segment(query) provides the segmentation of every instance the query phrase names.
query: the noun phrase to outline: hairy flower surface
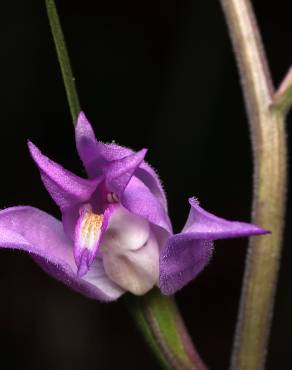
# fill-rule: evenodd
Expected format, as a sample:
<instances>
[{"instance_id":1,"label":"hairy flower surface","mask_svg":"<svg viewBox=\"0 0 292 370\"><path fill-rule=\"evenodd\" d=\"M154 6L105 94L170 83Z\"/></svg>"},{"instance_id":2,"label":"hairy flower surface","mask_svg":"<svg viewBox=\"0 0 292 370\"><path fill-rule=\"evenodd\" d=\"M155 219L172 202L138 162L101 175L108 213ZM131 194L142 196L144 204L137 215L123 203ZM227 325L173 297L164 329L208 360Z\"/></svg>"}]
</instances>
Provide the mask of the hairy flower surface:
<instances>
[{"instance_id":1,"label":"hairy flower surface","mask_svg":"<svg viewBox=\"0 0 292 370\"><path fill-rule=\"evenodd\" d=\"M62 222L40 210L29 206L22 206L5 209L0 212L0 247L19 249L30 253L33 259L48 273L86 296L103 301L115 300L127 291L137 295L144 294L156 285L166 294L173 294L197 276L207 264L212 254L214 240L219 239L247 236L267 233L262 228L246 223L228 221L212 215L201 208L195 199L189 199L191 208L188 219L181 233L173 235L171 223L168 216L166 197L157 174L144 160L146 149L136 152L114 144L105 144L96 140L93 130L83 113L80 113L76 129L76 143L78 152L88 175L88 179L80 178L44 156L32 143L28 144L31 155L39 169L43 183L53 199L60 208L62 215Z\"/></svg>"}]
</instances>

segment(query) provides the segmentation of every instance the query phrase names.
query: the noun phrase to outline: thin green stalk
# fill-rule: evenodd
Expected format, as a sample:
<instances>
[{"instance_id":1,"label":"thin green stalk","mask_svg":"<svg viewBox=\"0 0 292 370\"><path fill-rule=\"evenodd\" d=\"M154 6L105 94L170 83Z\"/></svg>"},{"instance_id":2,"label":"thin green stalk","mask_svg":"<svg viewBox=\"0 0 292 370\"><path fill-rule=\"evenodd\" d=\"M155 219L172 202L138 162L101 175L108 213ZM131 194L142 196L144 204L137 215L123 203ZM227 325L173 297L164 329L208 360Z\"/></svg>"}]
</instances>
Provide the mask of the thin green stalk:
<instances>
[{"instance_id":1,"label":"thin green stalk","mask_svg":"<svg viewBox=\"0 0 292 370\"><path fill-rule=\"evenodd\" d=\"M127 304L142 334L157 357L162 367L167 370L206 370L206 368L195 350L176 306L174 300L161 295L158 290L154 289L146 295L142 297L128 297ZM61 69L73 122L75 125L77 116L80 110L80 106L68 55L62 30L54 0L46 0L47 11Z\"/></svg>"},{"instance_id":2,"label":"thin green stalk","mask_svg":"<svg viewBox=\"0 0 292 370\"><path fill-rule=\"evenodd\" d=\"M170 365L165 356L160 349L158 344L148 323L145 317L141 303L138 299L133 296L126 298L126 304L140 332L143 336L147 344L148 344L159 363L162 369L168 370L172 370Z\"/></svg>"},{"instance_id":3,"label":"thin green stalk","mask_svg":"<svg viewBox=\"0 0 292 370\"><path fill-rule=\"evenodd\" d=\"M54 0L46 0L46 7L50 25L55 45L60 66L65 87L66 93L73 122L74 125L76 125L78 115L80 111L80 106L75 84L75 79L73 75L71 66L62 29Z\"/></svg>"},{"instance_id":4,"label":"thin green stalk","mask_svg":"<svg viewBox=\"0 0 292 370\"><path fill-rule=\"evenodd\" d=\"M173 298L162 295L159 290L156 288L142 297L128 296L127 301L132 313L138 324L140 330L154 351L158 360L163 368L169 370L205 370L207 369L193 345L177 307Z\"/></svg>"},{"instance_id":5,"label":"thin green stalk","mask_svg":"<svg viewBox=\"0 0 292 370\"><path fill-rule=\"evenodd\" d=\"M275 111L279 111L281 115L285 116L287 114L291 107L292 101L292 67L290 67L285 77L279 87L276 93L274 98L273 107L272 107Z\"/></svg>"},{"instance_id":6,"label":"thin green stalk","mask_svg":"<svg viewBox=\"0 0 292 370\"><path fill-rule=\"evenodd\" d=\"M264 368L273 309L279 265L284 221L286 190L286 145L284 123L285 114L288 108L287 97L292 95L283 90L279 93L283 98L275 95L271 80L263 46L252 6L249 0L221 0L238 64L249 119L254 158L253 222L271 231L271 235L255 238L251 238L248 250L237 326L231 368L235 370L260 370ZM285 83L289 88L291 83ZM280 107L275 109L274 104Z\"/></svg>"}]
</instances>

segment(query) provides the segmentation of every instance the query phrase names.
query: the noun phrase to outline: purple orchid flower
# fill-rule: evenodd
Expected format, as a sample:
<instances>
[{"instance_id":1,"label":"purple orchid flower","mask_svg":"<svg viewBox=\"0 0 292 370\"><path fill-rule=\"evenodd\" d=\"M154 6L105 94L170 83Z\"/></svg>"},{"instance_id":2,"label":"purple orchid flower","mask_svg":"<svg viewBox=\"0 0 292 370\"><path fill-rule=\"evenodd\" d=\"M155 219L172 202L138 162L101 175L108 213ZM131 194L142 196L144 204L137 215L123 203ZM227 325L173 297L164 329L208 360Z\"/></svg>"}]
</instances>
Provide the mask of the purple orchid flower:
<instances>
[{"instance_id":1,"label":"purple orchid flower","mask_svg":"<svg viewBox=\"0 0 292 370\"><path fill-rule=\"evenodd\" d=\"M44 156L32 143L28 144L31 155L39 169L43 183L53 199L60 208L62 215L62 222L40 210L29 206L21 206L5 209L0 212L0 247L19 249L30 253L32 257L47 273L88 297L103 301L113 301L127 291L137 295L142 295L157 285L164 294L173 294L197 276L207 264L212 254L214 240L219 239L263 234L267 231L253 225L239 222L231 222L217 217L203 210L195 199L188 200L191 207L188 219L181 233L173 235L171 223L168 216L166 197L157 174L144 160L146 149L136 153L129 149L113 144L105 144L97 141L91 126L84 115L80 113L76 129L76 143L78 152L88 174L88 179L80 178Z\"/></svg>"}]
</instances>

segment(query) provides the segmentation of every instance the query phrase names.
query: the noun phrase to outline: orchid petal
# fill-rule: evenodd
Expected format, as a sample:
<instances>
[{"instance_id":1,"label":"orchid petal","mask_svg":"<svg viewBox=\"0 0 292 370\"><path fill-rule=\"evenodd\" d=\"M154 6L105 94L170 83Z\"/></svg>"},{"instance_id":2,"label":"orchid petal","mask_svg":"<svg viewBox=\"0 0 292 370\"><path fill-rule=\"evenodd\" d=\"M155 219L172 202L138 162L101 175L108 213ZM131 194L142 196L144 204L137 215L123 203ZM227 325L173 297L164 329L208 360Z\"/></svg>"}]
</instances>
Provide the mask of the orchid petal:
<instances>
[{"instance_id":1,"label":"orchid petal","mask_svg":"<svg viewBox=\"0 0 292 370\"><path fill-rule=\"evenodd\" d=\"M73 245L64 233L61 222L49 215L35 208L29 207L14 207L0 211L0 248L9 248L22 250L31 254L34 260L47 272L53 277L69 286L73 289L91 298L103 301L110 301L115 300L124 292L120 288L107 277L103 267L102 261L96 260L90 271L84 279L77 276L77 269L74 261L73 252Z\"/></svg>"},{"instance_id":2,"label":"orchid petal","mask_svg":"<svg viewBox=\"0 0 292 370\"><path fill-rule=\"evenodd\" d=\"M93 212L90 205L84 205L81 210L79 218L75 228L75 232L74 255L75 261L78 268L78 276L82 276L87 273L96 257L101 239L108 225L109 219L111 212L111 208L106 209L105 213L100 215Z\"/></svg>"},{"instance_id":3,"label":"orchid petal","mask_svg":"<svg viewBox=\"0 0 292 370\"><path fill-rule=\"evenodd\" d=\"M191 207L188 219L182 231L184 233L195 233L197 239L214 240L230 238L243 237L255 235L259 235L268 233L269 232L255 225L247 223L234 221L229 221L218 217L206 211L200 207L198 202L195 198L190 198L189 201Z\"/></svg>"},{"instance_id":4,"label":"orchid petal","mask_svg":"<svg viewBox=\"0 0 292 370\"><path fill-rule=\"evenodd\" d=\"M136 170L143 161L147 151L148 150L144 149L136 153L131 154L121 159L116 160L109 163L107 167L106 174L106 181L108 190L112 191L119 197L121 197L123 192L130 180Z\"/></svg>"},{"instance_id":5,"label":"orchid petal","mask_svg":"<svg viewBox=\"0 0 292 370\"><path fill-rule=\"evenodd\" d=\"M132 177L123 194L120 200L122 205L131 212L144 218L154 225L155 225L163 229L168 235L172 234L172 227L167 213L165 209L161 203L145 185L142 181L135 177Z\"/></svg>"},{"instance_id":6,"label":"orchid petal","mask_svg":"<svg viewBox=\"0 0 292 370\"><path fill-rule=\"evenodd\" d=\"M94 171L101 171L105 161L100 161L103 163L95 163L98 156L98 152L97 147L99 143L97 141L92 127L88 120L83 112L80 112L77 121L75 132L76 145L79 156L82 161L85 168L87 172L90 177L96 177L97 173Z\"/></svg>"},{"instance_id":7,"label":"orchid petal","mask_svg":"<svg viewBox=\"0 0 292 370\"><path fill-rule=\"evenodd\" d=\"M174 293L196 277L204 268L208 263L212 254L213 246L213 240L264 234L268 232L254 225L246 223L229 221L215 216L202 209L195 199L190 199L191 209L188 219L181 233L174 235L168 239L160 254L160 272L159 285L162 292L167 295Z\"/></svg>"},{"instance_id":8,"label":"orchid petal","mask_svg":"<svg viewBox=\"0 0 292 370\"><path fill-rule=\"evenodd\" d=\"M100 175L104 172L104 168L112 161L119 160L134 153L131 149L120 146L116 144L107 144L97 141L92 127L82 111L79 115L76 127L75 136L76 134L76 144L79 155L90 178L94 178ZM159 177L153 169L147 162L143 161L137 169L136 168L135 174L151 191L160 201L163 205L166 210L167 208L167 202L164 190L163 189Z\"/></svg>"},{"instance_id":9,"label":"orchid petal","mask_svg":"<svg viewBox=\"0 0 292 370\"><path fill-rule=\"evenodd\" d=\"M195 239L194 233L189 233L187 234L177 234L169 238L160 254L160 265L159 288L161 289L162 293L168 295L173 294L195 278L204 268L208 263L212 254L213 246L213 242L199 239Z\"/></svg>"},{"instance_id":10,"label":"orchid petal","mask_svg":"<svg viewBox=\"0 0 292 370\"><path fill-rule=\"evenodd\" d=\"M89 180L81 178L68 171L42 154L38 148L30 142L28 144L31 155L39 169L43 183L53 199L61 209L66 208L78 203L83 203L87 201L95 190L98 182L101 179L93 180Z\"/></svg>"},{"instance_id":11,"label":"orchid petal","mask_svg":"<svg viewBox=\"0 0 292 370\"><path fill-rule=\"evenodd\" d=\"M75 131L76 143L78 153L89 176L92 178L94 178L104 172L105 167L111 162L116 160L121 159L133 153L133 151L129 149L115 145L109 144L105 144L96 140L93 129L91 125L82 111L78 117L78 119Z\"/></svg>"},{"instance_id":12,"label":"orchid petal","mask_svg":"<svg viewBox=\"0 0 292 370\"><path fill-rule=\"evenodd\" d=\"M165 192L161 184L161 181L155 170L146 162L144 161L136 171L135 176L141 180L151 191L154 195L163 205L166 211L167 211L168 207L167 204L167 200Z\"/></svg>"}]
</instances>

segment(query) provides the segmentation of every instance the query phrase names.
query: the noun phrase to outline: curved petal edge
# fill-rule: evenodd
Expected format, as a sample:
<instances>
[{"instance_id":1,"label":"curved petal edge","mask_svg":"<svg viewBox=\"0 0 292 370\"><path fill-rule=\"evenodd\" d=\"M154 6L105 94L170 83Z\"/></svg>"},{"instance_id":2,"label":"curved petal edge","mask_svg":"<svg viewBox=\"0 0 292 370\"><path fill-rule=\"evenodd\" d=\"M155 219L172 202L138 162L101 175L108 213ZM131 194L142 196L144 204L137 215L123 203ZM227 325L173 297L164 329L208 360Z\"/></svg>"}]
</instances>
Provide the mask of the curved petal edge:
<instances>
[{"instance_id":1,"label":"curved petal edge","mask_svg":"<svg viewBox=\"0 0 292 370\"><path fill-rule=\"evenodd\" d=\"M42 211L32 207L20 207L13 207L0 211L0 248L8 248L21 250L27 252L32 255L33 259L48 273L53 277L62 282L76 291L90 298L102 301L114 301L125 292L107 278L101 261L97 259L87 275L83 278L78 277L73 255L73 247L71 242L64 233L61 223L53 217Z\"/></svg>"}]
</instances>

